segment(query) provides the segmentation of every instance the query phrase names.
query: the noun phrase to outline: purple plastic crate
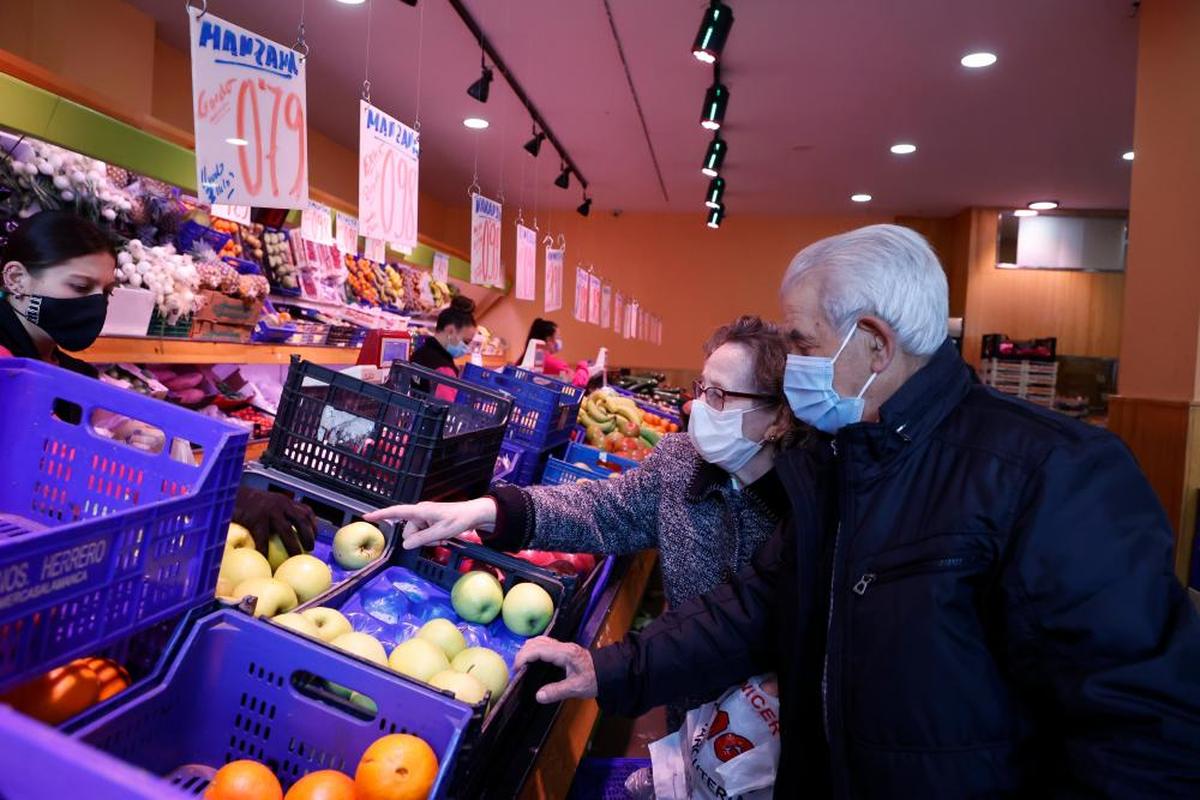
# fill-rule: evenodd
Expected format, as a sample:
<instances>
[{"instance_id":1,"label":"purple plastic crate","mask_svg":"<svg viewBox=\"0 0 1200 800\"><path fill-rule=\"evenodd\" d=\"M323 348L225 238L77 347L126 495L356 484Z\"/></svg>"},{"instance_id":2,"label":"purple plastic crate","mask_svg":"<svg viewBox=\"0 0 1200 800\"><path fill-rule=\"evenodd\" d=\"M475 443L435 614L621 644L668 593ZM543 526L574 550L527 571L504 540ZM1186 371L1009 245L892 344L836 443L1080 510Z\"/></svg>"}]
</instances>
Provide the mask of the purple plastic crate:
<instances>
[{"instance_id":1,"label":"purple plastic crate","mask_svg":"<svg viewBox=\"0 0 1200 800\"><path fill-rule=\"evenodd\" d=\"M0 418L0 448L6 455L0 475L0 689L7 688L73 658L86 655L207 600L214 589L248 435L234 426L43 363L14 358L0 361L0 396L6 397L5 413ZM161 429L170 441L178 437L201 447L204 461L198 466L172 460L169 450L150 454L96 433L89 424L98 409L142 421Z\"/></svg>"},{"instance_id":2,"label":"purple plastic crate","mask_svg":"<svg viewBox=\"0 0 1200 800\"><path fill-rule=\"evenodd\" d=\"M503 372L488 370L473 364L466 364L462 372L464 380L508 393L514 401L506 432L506 439L539 450L557 446L567 441L578 416L579 406L583 398L583 390L565 383L518 368L506 366Z\"/></svg>"},{"instance_id":3,"label":"purple plastic crate","mask_svg":"<svg viewBox=\"0 0 1200 800\"><path fill-rule=\"evenodd\" d=\"M652 402L643 396L617 386L608 387L618 395L633 399L635 403L643 412L654 414L682 427L682 418L678 412Z\"/></svg>"},{"instance_id":4,"label":"purple plastic crate","mask_svg":"<svg viewBox=\"0 0 1200 800\"><path fill-rule=\"evenodd\" d=\"M553 453L561 449L557 447L544 450L521 445L506 439L501 446L501 452L496 463L496 471L493 476L493 482L502 481L512 485L524 487L538 484L548 458Z\"/></svg>"},{"instance_id":5,"label":"purple plastic crate","mask_svg":"<svg viewBox=\"0 0 1200 800\"><path fill-rule=\"evenodd\" d=\"M232 760L253 759L271 768L286 788L309 772L330 768L352 775L363 752L379 737L392 733L412 733L424 739L439 757L439 770L430 798L446 797L459 748L476 718L476 710L449 697L291 631L234 610L221 610L199 619L185 637L176 657L155 677L154 687L130 695L110 712L73 732L75 738L127 763L131 775L145 769L194 796L201 796L216 769ZM98 763L110 768L111 760L103 757L56 764L54 769L78 774L73 787L87 787ZM329 682L355 691L375 701L377 711L371 712L329 690Z\"/></svg>"},{"instance_id":6,"label":"purple plastic crate","mask_svg":"<svg viewBox=\"0 0 1200 800\"><path fill-rule=\"evenodd\" d=\"M591 469L605 477L614 472L618 473L637 468L641 465L637 461L584 444L571 441L561 459L568 463L577 466L581 463L585 464Z\"/></svg>"},{"instance_id":7,"label":"purple plastic crate","mask_svg":"<svg viewBox=\"0 0 1200 800\"><path fill-rule=\"evenodd\" d=\"M219 252L232 239L231 235L199 224L193 220L188 220L179 229L176 236L176 245L179 253L190 253L196 245L201 244L209 246L215 252Z\"/></svg>"}]
</instances>

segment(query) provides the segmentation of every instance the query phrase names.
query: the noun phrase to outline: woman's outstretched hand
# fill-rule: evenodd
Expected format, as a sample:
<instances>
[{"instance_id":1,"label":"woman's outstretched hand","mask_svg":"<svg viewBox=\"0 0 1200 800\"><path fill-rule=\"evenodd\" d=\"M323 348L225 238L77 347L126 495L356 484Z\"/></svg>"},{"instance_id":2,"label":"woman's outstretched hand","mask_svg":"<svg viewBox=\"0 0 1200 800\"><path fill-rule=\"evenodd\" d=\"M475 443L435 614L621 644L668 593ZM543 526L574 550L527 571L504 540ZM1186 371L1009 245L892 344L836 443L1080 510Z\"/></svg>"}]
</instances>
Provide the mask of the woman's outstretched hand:
<instances>
[{"instance_id":1,"label":"woman's outstretched hand","mask_svg":"<svg viewBox=\"0 0 1200 800\"><path fill-rule=\"evenodd\" d=\"M445 503L423 502L413 505L398 505L365 514L364 519L370 522L387 521L395 523L405 522L403 533L403 547L410 550L439 543L478 528L491 528L496 522L496 505L494 500L486 497L470 501Z\"/></svg>"}]
</instances>

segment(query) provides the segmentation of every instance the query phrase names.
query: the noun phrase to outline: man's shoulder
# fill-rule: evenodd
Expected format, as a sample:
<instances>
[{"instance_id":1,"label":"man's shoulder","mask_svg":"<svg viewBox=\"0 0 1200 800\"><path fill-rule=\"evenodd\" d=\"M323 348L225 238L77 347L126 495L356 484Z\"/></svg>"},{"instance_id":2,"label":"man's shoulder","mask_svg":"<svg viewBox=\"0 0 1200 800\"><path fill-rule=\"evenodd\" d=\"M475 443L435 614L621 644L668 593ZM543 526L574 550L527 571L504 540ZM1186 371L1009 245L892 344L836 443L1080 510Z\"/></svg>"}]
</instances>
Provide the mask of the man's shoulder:
<instances>
[{"instance_id":1,"label":"man's shoulder","mask_svg":"<svg viewBox=\"0 0 1200 800\"><path fill-rule=\"evenodd\" d=\"M989 451L999 457L1028 466L1039 464L1053 451L1060 448L1085 449L1110 447L1118 439L1104 429L1077 420L1047 408L1004 394L985 386L977 385L971 387L964 399L943 423L938 432L938 438L947 443Z\"/></svg>"}]
</instances>

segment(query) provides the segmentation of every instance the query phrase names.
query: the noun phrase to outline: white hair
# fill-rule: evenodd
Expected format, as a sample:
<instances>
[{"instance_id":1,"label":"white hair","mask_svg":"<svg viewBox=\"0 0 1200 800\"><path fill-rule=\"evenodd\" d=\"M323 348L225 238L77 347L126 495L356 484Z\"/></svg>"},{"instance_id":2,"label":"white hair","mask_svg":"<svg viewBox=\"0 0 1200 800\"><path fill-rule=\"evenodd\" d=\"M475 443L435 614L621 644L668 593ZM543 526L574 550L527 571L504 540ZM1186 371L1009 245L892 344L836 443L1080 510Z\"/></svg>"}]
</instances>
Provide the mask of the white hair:
<instances>
[{"instance_id":1,"label":"white hair","mask_svg":"<svg viewBox=\"0 0 1200 800\"><path fill-rule=\"evenodd\" d=\"M861 317L871 315L885 321L895 330L903 351L913 356L928 356L936 351L948 336L948 287L945 273L925 238L908 228L887 223L864 227L817 241L800 251L792 260L784 276L781 290L786 293L802 275L821 276L820 302L830 323L840 332L846 332Z\"/></svg>"}]
</instances>

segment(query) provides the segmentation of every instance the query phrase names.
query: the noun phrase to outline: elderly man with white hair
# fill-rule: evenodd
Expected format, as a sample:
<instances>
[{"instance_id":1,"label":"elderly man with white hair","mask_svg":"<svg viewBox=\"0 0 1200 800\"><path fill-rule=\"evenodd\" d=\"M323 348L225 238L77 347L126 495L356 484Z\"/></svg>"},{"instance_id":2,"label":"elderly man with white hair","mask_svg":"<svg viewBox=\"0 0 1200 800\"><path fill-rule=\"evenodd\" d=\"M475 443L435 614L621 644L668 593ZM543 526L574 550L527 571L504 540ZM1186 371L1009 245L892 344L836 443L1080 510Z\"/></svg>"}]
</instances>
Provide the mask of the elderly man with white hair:
<instances>
[{"instance_id":1,"label":"elderly man with white hair","mask_svg":"<svg viewBox=\"0 0 1200 800\"><path fill-rule=\"evenodd\" d=\"M1171 570L1172 532L1161 507L1128 450L1112 434L981 387L946 336L948 284L925 239L905 228L878 224L819 241L796 255L783 279L782 300L792 343L784 388L795 415L826 434L815 446L786 454L776 463L792 504L791 519L734 580L672 611L622 643L593 652L543 638L526 643L517 664L541 659L565 668L567 678L539 689L541 702L595 695L608 711L631 715L683 695L700 695L774 668L780 676L783 749L774 796L901 797L975 797L1009 795L1200 796L1200 622Z\"/></svg>"}]
</instances>

